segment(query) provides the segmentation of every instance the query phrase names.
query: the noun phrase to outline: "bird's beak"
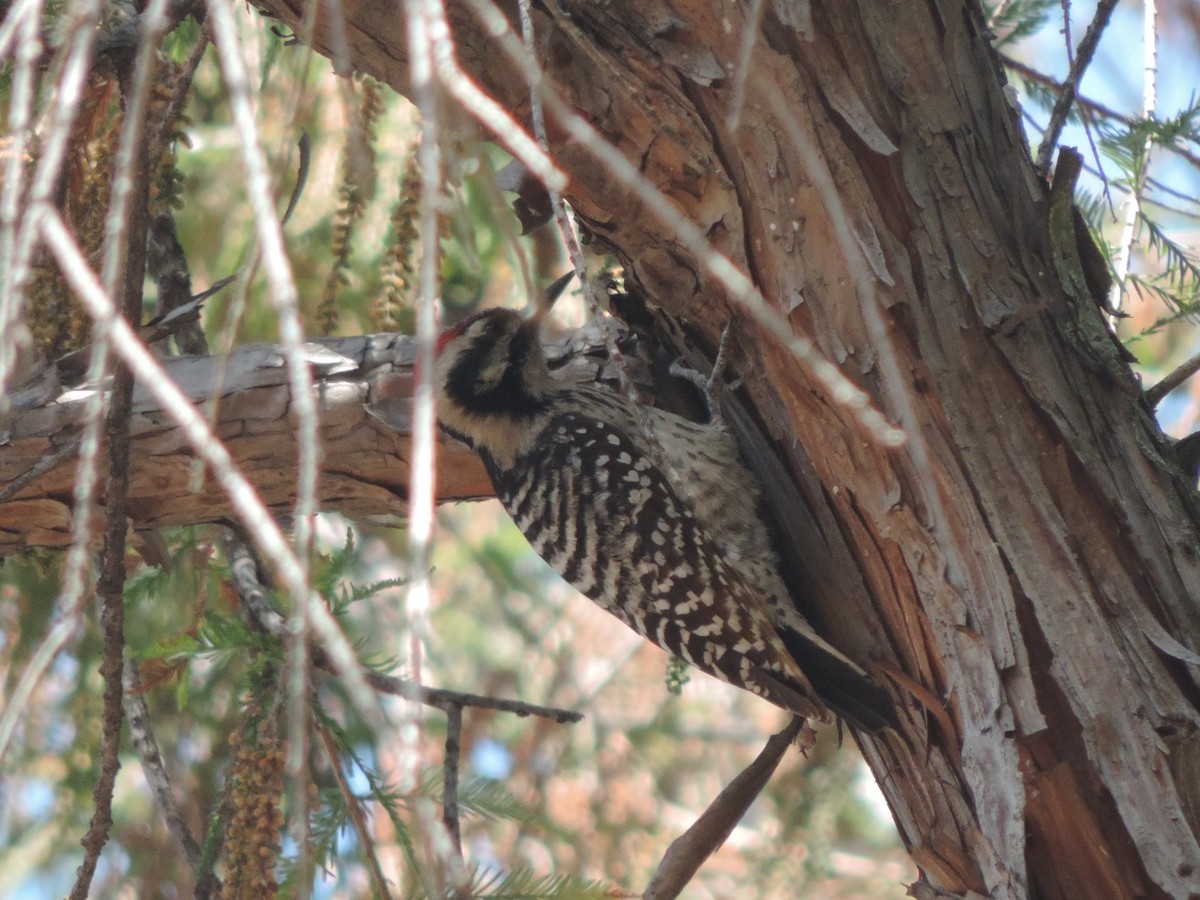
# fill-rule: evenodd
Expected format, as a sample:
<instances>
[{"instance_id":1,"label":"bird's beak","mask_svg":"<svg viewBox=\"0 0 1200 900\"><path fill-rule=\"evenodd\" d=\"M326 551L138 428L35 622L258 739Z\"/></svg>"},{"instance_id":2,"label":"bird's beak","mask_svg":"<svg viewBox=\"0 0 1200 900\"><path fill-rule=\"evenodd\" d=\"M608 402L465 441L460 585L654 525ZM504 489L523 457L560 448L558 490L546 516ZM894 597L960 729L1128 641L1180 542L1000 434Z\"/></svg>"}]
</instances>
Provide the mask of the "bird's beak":
<instances>
[{"instance_id":1,"label":"bird's beak","mask_svg":"<svg viewBox=\"0 0 1200 900\"><path fill-rule=\"evenodd\" d=\"M536 302L533 320L540 323L541 319L551 308L575 275L575 271L570 271L558 279L542 291Z\"/></svg>"}]
</instances>

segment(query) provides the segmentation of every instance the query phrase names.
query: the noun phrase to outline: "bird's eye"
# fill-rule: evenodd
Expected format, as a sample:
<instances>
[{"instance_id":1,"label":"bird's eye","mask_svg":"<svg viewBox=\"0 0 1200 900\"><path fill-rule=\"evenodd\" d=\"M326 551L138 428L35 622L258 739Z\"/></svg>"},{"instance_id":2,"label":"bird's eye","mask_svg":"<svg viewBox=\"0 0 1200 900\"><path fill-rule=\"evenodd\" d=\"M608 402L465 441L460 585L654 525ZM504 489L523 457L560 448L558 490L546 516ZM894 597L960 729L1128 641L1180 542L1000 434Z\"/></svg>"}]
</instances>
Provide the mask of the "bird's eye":
<instances>
[{"instance_id":1,"label":"bird's eye","mask_svg":"<svg viewBox=\"0 0 1200 900\"><path fill-rule=\"evenodd\" d=\"M472 332L485 340L493 342L499 339L508 329L508 325L504 316L494 314L495 310L489 310L480 314L476 324L472 325Z\"/></svg>"}]
</instances>

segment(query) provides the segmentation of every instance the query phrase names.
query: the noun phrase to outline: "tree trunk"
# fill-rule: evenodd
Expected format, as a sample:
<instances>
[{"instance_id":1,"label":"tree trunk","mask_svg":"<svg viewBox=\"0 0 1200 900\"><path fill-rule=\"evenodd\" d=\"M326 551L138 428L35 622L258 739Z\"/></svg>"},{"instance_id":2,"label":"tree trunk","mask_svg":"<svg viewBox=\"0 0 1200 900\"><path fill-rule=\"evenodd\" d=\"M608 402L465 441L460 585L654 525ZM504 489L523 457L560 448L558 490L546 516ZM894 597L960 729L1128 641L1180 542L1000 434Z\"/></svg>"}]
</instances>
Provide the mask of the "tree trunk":
<instances>
[{"instance_id":1,"label":"tree trunk","mask_svg":"<svg viewBox=\"0 0 1200 900\"><path fill-rule=\"evenodd\" d=\"M801 506L782 506L789 568L828 637L888 680L902 707L901 731L858 737L929 891L1011 897L1179 897L1200 894L1200 752L1196 648L1200 646L1200 513L1103 321L1062 241L1049 194L1035 176L1019 121L974 2L766 2L757 27L746 20L756 3L559 0L533 4L537 54L548 86L670 199L676 223L691 224L756 284L768 303L909 433L907 445L896 451L863 430L854 407L835 398L819 371L766 333L687 242L580 138L580 126L547 107L552 156L570 179L567 197L594 240L621 260L629 286L709 349L732 318L733 364L765 433L756 451L781 462ZM453 2L448 11L461 65L506 108L527 123L530 95L520 69L508 60L469 2ZM397 4L343 4L351 66L407 90L405 19ZM304 35L301 0L255 0ZM319 16L311 42L325 53L340 43L326 18ZM750 66L739 71L746 30L756 31ZM744 77L740 124L728 122ZM516 3L504 3L504 13L517 31Z\"/></svg>"}]
</instances>

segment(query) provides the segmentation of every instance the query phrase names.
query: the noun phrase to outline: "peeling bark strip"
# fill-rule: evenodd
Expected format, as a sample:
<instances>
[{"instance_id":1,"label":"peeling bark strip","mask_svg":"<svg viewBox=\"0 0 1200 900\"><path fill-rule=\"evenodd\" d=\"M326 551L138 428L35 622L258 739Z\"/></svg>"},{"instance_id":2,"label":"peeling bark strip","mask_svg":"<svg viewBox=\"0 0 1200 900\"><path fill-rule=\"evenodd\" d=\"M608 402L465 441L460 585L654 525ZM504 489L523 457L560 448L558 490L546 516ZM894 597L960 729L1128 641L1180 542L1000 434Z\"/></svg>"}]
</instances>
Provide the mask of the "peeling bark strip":
<instances>
[{"instance_id":1,"label":"peeling bark strip","mask_svg":"<svg viewBox=\"0 0 1200 900\"><path fill-rule=\"evenodd\" d=\"M387 334L310 343L307 347L316 385L324 458L320 503L356 519L384 516L396 518L404 514L408 468L407 401L411 381L412 347L409 339ZM270 509L284 516L294 507L296 450L287 373L281 350L270 345L246 345L227 358L189 357L162 360L167 373L199 404L208 401L220 384L216 431ZM219 488L206 478L193 490L197 476L194 458L183 436L139 387L134 395L128 515L135 530L230 518L230 504ZM32 546L67 547L76 457L73 453L0 506L0 557ZM16 409L2 425L8 439L0 448L0 490L76 439L88 390L70 390L48 404ZM439 484L443 501L492 496L491 485L478 459L455 442L446 442L439 456ZM369 413L368 404L378 404L387 424ZM52 395L49 388L30 394Z\"/></svg>"},{"instance_id":2,"label":"peeling bark strip","mask_svg":"<svg viewBox=\"0 0 1200 900\"><path fill-rule=\"evenodd\" d=\"M1200 516L1191 486L1165 460L1161 438L1128 372L1116 366L1106 328L1090 298L1072 293L1073 273L1058 271L1045 197L975 3L859 0L765 4L744 86L734 87L750 6L717 0L558 0L534 5L533 26L546 85L603 134L786 315L894 418L907 405L929 462L867 442L809 372L740 315L732 361L787 465L783 473L803 502L780 507L795 579L811 588L812 612L835 643L889 664L915 685L905 735L863 742L904 838L930 883L956 894L975 891L998 897L1132 897L1200 894L1197 649L1200 645ZM548 103L552 156L571 181L566 194L585 226L625 265L628 282L710 347L730 317L730 303L672 231L646 211L582 141L568 142ZM525 80L478 18L487 0L446 3L460 61L473 78L519 119L529 112ZM405 91L408 67L403 19L388 4L347 5L350 65ZM884 377L867 302L877 302L903 383ZM255 0L306 35L301 0ZM789 137L799 127L827 169L817 174ZM337 44L322 10L311 40L325 54ZM814 186L818 174L835 184L842 209L831 209ZM945 703L949 715L925 714L916 696ZM848 228L858 249L848 254L836 238ZM855 290L865 268L876 299ZM787 99L786 118L771 106L772 92ZM515 3L500 8L515 26ZM741 124L728 125L736 101Z\"/></svg>"}]
</instances>

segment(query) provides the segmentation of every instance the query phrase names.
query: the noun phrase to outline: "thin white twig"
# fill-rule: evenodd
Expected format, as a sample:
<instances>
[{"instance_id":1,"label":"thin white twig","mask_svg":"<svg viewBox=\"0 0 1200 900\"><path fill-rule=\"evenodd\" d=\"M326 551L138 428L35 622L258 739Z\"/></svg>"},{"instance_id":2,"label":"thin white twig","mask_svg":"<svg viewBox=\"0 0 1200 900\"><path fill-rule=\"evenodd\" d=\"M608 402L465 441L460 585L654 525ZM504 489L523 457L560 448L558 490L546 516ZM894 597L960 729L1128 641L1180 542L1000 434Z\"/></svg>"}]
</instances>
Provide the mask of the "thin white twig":
<instances>
[{"instance_id":1,"label":"thin white twig","mask_svg":"<svg viewBox=\"0 0 1200 900\"><path fill-rule=\"evenodd\" d=\"M92 519L94 514L100 440L106 393L100 388L107 376L109 348L108 340L99 336L93 347L86 383L95 386L86 403L73 498L73 514L71 524L71 544L65 560L61 592L56 602L56 623L36 649L6 701L0 720L0 761L4 757L19 717L51 662L70 641L78 627L90 594L85 581L90 552Z\"/></svg>"},{"instance_id":2,"label":"thin white twig","mask_svg":"<svg viewBox=\"0 0 1200 900\"><path fill-rule=\"evenodd\" d=\"M23 291L38 238L38 217L46 210L63 161L88 70L99 3L93 2L79 9L62 51L63 68L42 149L22 217L11 246L4 248L9 257L0 259L0 396L4 395L19 349L11 335L22 326ZM104 393L98 389L87 403L73 501L72 542L65 561L61 592L56 603L57 622L36 650L7 700L0 722L0 760L8 747L20 714L51 662L72 638L88 597L85 575L88 563L104 401ZM89 384L102 385L108 369L108 344L99 338L94 345L88 372ZM40 16L28 12L25 27L40 28ZM14 222L20 194L12 197Z\"/></svg>"},{"instance_id":3,"label":"thin white twig","mask_svg":"<svg viewBox=\"0 0 1200 900\"><path fill-rule=\"evenodd\" d=\"M751 0L747 15L739 51L739 58L732 82L730 108L725 125L730 132L736 132L739 127L741 113L744 105L746 84L750 69L752 56L761 24L765 3L761 0Z\"/></svg>"},{"instance_id":4,"label":"thin white twig","mask_svg":"<svg viewBox=\"0 0 1200 900\"><path fill-rule=\"evenodd\" d=\"M930 514L939 545L946 558L946 578L949 583L960 590L965 587L966 566L959 553L947 513L938 490L940 479L936 477L924 438L920 419L912 402L911 394L880 311L872 270L856 237L845 206L826 161L776 86L768 80L755 75L756 84L765 94L773 113L782 124L805 169L806 174L818 192L833 228L840 253L852 278L872 347L877 355L885 387L890 388L890 397L907 436L906 449L920 478L924 503Z\"/></svg>"},{"instance_id":5,"label":"thin white twig","mask_svg":"<svg viewBox=\"0 0 1200 900\"><path fill-rule=\"evenodd\" d=\"M576 276L582 286L591 320L599 325L608 356L614 363L621 391L639 413L639 425L655 455L655 462L675 484L683 480L663 449L647 405L641 402L637 388L629 377L623 353L619 347L617 323L605 314L602 299L605 288L600 282L589 283L578 238L573 222L567 214L561 191L546 185L553 212ZM541 66L536 64L535 39L532 15L531 0L520 0L519 9L523 44L528 58L535 65L525 67L531 102L531 117L535 135L540 148L548 154L549 148L540 89L542 78ZM505 31L510 30L505 19Z\"/></svg>"},{"instance_id":6,"label":"thin white twig","mask_svg":"<svg viewBox=\"0 0 1200 900\"><path fill-rule=\"evenodd\" d=\"M560 187L545 183L555 218L577 278L582 286L587 287L586 272L578 239L573 223L567 215ZM530 83L531 118L534 133L539 149L549 157L549 146L544 117L544 111L537 83ZM531 0L519 0L519 13L523 41L530 57L536 59L535 42L531 5ZM599 306L588 291L588 296L593 307ZM593 317L598 319L598 308L593 308ZM538 67L538 79L540 82L540 67Z\"/></svg>"},{"instance_id":7,"label":"thin white twig","mask_svg":"<svg viewBox=\"0 0 1200 900\"><path fill-rule=\"evenodd\" d=\"M39 34L35 32L31 46L27 43L30 39L27 31L18 36L18 32L28 21L27 17L32 15L35 22L40 22L43 0L18 0L9 7L0 26L0 60L7 58L12 52L14 41L19 49L26 51L34 48L39 55L43 46Z\"/></svg>"},{"instance_id":8,"label":"thin white twig","mask_svg":"<svg viewBox=\"0 0 1200 900\"><path fill-rule=\"evenodd\" d=\"M1153 142L1149 136L1145 141L1140 168L1124 204L1125 217L1113 264L1114 278L1109 294L1109 309L1114 322L1123 305L1142 203L1142 194L1145 188ZM1150 120L1155 117L1157 102L1157 53L1156 0L1143 0L1143 31L1144 53L1143 90L1143 119Z\"/></svg>"},{"instance_id":9,"label":"thin white twig","mask_svg":"<svg viewBox=\"0 0 1200 900\"><path fill-rule=\"evenodd\" d=\"M504 147L551 190L563 191L567 183L566 176L515 120L494 100L483 91L458 64L448 23L441 3L430 3L429 20L426 33L432 49L431 64L440 84L472 115L495 135Z\"/></svg>"},{"instance_id":10,"label":"thin white twig","mask_svg":"<svg viewBox=\"0 0 1200 900\"><path fill-rule=\"evenodd\" d=\"M279 333L288 370L297 431L297 492L293 528L296 569L291 587L292 606L289 620L291 639L288 650L288 747L287 768L292 781L297 809L294 819L300 851L299 870L307 873L310 849L307 780L309 688L308 640L313 627L309 563L312 547L320 451L317 415L308 363L303 351L304 333L299 313L297 293L276 209L273 185L259 138L248 73L238 42L231 0L209 0L208 18L229 95L233 120L240 137L249 198L255 219L258 243L279 325Z\"/></svg>"},{"instance_id":11,"label":"thin white twig","mask_svg":"<svg viewBox=\"0 0 1200 900\"><path fill-rule=\"evenodd\" d=\"M256 223L256 230L273 302L277 308L281 342L287 362L297 424L299 458L294 533L300 559L300 583L307 580L307 555L310 548L315 503L319 450L316 408L313 397L311 375L303 348L305 337L299 313L297 293L280 226L275 210L274 192L264 153L259 142L249 81L245 63L239 51L232 9L228 0L214 0L208 5L214 40L229 93L234 123L240 136L249 196Z\"/></svg>"},{"instance_id":12,"label":"thin white twig","mask_svg":"<svg viewBox=\"0 0 1200 900\"><path fill-rule=\"evenodd\" d=\"M995 26L1012 0L1000 0L993 10L987 21L987 26L989 30L995 27Z\"/></svg>"},{"instance_id":13,"label":"thin white twig","mask_svg":"<svg viewBox=\"0 0 1200 900\"><path fill-rule=\"evenodd\" d=\"M410 573L406 596L410 635L410 667L414 681L420 682L425 643L430 636L429 614L432 600L430 573L436 490L436 412L432 376L438 325L438 214L442 206L442 157L437 82L455 98L468 97L482 108L499 107L465 78L454 59L451 37L442 0L405 0L411 80L414 98L421 116L423 130L416 150L421 178L420 203L420 244L423 252L419 269L413 392L412 453L408 515ZM435 861L439 895L450 885L455 893L468 884L467 872L443 821L427 798L417 798L414 809L429 853ZM401 790L415 788L420 778L422 735L420 707L410 699L401 726L400 754ZM517 127L518 143L533 144ZM494 128L486 115L479 119ZM535 146L522 151L531 157ZM503 119L515 126L506 113Z\"/></svg>"},{"instance_id":14,"label":"thin white twig","mask_svg":"<svg viewBox=\"0 0 1200 900\"><path fill-rule=\"evenodd\" d=\"M588 283L582 254L573 222L569 217L560 191L546 185L553 212L577 278L583 287L590 317L599 326L609 358L613 361L621 392L639 413L638 422L658 465L673 483L682 485L683 479L663 449L648 406L641 402L637 388L628 375L624 355L619 346L617 323L604 313L603 295L605 287L599 282ZM533 65L524 67L530 92L532 124L539 147L548 153L549 146L541 94L541 66L536 64L535 41L532 16L531 0L520 0L519 11L525 53ZM505 20L505 32L510 31Z\"/></svg>"},{"instance_id":15,"label":"thin white twig","mask_svg":"<svg viewBox=\"0 0 1200 900\"><path fill-rule=\"evenodd\" d=\"M826 161L775 84L756 73L754 81L793 144L807 176L816 189L830 221L841 257L845 259L881 375L880 389L887 396L907 434L906 451L916 473L916 485L932 523L936 544L944 559L946 583L961 594L975 586L968 582L968 570L939 489L942 482L930 456L921 419L912 400L912 390L898 362L896 352L882 315L871 266L864 253ZM981 816L992 825L1007 828L1014 818L1004 803L981 804ZM950 662L949 682L956 685L974 677L965 673L955 651L945 655ZM976 772L990 757L975 747L966 747L963 754L970 759L969 772ZM1005 781L1004 796L1023 797L1020 779ZM943 627L938 627L938 638L954 647L955 634ZM999 869L985 862L985 872L991 884ZM969 731L985 726L978 721L966 723ZM1023 871L1017 871L1015 878L1023 878ZM1002 756L1011 745L995 755Z\"/></svg>"},{"instance_id":16,"label":"thin white twig","mask_svg":"<svg viewBox=\"0 0 1200 900\"><path fill-rule=\"evenodd\" d=\"M408 522L408 545L411 569L406 594L406 607L409 620L409 664L414 681L421 682L431 596L429 557L433 524L433 505L436 486L433 454L436 412L430 375L433 365L433 348L437 335L438 248L438 213L441 202L441 174L442 164L433 56L437 39L434 35L442 11L437 0L407 0L410 72L414 98L421 116L421 134L416 151L421 178L419 231L422 254L418 275L415 375ZM411 701L401 730L402 790L410 790L419 782L421 734L419 718Z\"/></svg>"},{"instance_id":17,"label":"thin white twig","mask_svg":"<svg viewBox=\"0 0 1200 900\"><path fill-rule=\"evenodd\" d=\"M19 322L19 311L9 309L16 302L11 283L20 200L24 186L25 158L31 135L34 88L34 66L44 50L41 38L41 0L30 0L13 5L4 22L5 33L10 37L19 33L16 61L12 74L8 124L11 141L0 205L0 323ZM22 321L19 328L3 328L0 332L0 395L0 405L7 394L3 388L22 348L30 343L30 334ZM7 40L0 43L7 49Z\"/></svg>"},{"instance_id":18,"label":"thin white twig","mask_svg":"<svg viewBox=\"0 0 1200 900\"><path fill-rule=\"evenodd\" d=\"M72 18L67 37L59 54L62 61L62 73L54 95L55 99L26 201L26 211L17 230L10 259L0 258L0 337L10 335L23 324L24 293L38 237L36 224L37 210L50 202L60 174L88 75L101 4L99 0L80 0L71 9ZM15 342L0 339L0 396L5 395L17 358Z\"/></svg>"}]
</instances>

